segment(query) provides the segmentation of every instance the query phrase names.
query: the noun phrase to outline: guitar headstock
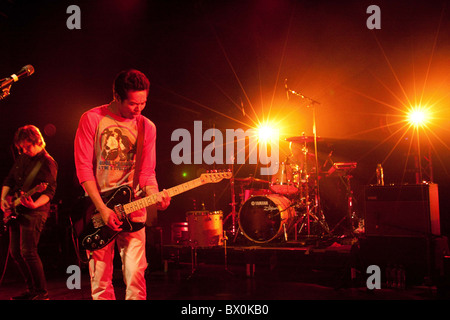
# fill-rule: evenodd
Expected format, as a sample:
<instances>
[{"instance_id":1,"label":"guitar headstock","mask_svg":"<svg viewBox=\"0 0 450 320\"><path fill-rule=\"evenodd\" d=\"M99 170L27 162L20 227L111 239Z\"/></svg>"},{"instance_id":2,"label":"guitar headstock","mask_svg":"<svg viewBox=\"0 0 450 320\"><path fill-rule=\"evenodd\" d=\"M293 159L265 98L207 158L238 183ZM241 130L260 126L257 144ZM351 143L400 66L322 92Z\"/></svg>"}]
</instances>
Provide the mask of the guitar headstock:
<instances>
[{"instance_id":1,"label":"guitar headstock","mask_svg":"<svg viewBox=\"0 0 450 320\"><path fill-rule=\"evenodd\" d=\"M229 179L233 176L232 175L231 171L223 171L213 170L213 171L202 174L201 174L200 178L203 183L215 183L219 182L224 179Z\"/></svg>"}]
</instances>

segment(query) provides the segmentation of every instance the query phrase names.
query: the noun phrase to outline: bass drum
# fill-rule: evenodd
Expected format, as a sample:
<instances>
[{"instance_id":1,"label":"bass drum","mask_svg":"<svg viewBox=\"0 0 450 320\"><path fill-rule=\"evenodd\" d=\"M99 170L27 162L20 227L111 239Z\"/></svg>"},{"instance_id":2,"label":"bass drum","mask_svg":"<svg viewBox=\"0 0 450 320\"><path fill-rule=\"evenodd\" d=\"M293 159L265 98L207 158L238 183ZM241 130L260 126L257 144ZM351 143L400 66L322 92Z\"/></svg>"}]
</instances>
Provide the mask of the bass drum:
<instances>
[{"instance_id":1,"label":"bass drum","mask_svg":"<svg viewBox=\"0 0 450 320\"><path fill-rule=\"evenodd\" d=\"M289 200L284 196L276 194L271 194L264 196L254 196L250 198L244 203L239 212L238 220L240 229L249 240L259 243L265 243L269 242L283 234L284 227L289 228L295 217L296 213Z\"/></svg>"}]
</instances>

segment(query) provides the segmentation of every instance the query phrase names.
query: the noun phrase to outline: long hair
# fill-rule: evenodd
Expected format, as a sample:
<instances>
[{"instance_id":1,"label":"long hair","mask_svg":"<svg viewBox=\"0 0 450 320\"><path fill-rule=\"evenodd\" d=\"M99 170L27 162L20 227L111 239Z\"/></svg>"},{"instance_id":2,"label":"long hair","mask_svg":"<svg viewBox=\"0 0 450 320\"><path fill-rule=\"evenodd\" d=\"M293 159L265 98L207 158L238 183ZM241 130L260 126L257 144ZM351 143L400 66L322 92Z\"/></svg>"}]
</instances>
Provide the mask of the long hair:
<instances>
[{"instance_id":1,"label":"long hair","mask_svg":"<svg viewBox=\"0 0 450 320\"><path fill-rule=\"evenodd\" d=\"M16 132L14 138L14 144L19 151L20 152L22 151L19 145L22 141L27 141L35 145L41 146L45 149L46 144L44 139L40 131L36 126L32 125L26 125L24 126L19 128Z\"/></svg>"}]
</instances>

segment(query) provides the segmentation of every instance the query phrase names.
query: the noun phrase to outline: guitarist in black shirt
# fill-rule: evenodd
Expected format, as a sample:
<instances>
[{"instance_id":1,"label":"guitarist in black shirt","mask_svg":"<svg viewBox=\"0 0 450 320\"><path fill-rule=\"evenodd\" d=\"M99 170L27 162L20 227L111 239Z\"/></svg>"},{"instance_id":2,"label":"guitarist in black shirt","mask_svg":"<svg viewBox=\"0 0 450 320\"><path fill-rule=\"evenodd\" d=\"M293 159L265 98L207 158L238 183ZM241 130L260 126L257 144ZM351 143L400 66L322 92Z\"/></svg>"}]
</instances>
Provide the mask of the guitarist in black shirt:
<instances>
[{"instance_id":1,"label":"guitarist in black shirt","mask_svg":"<svg viewBox=\"0 0 450 320\"><path fill-rule=\"evenodd\" d=\"M57 164L45 149L45 142L38 128L32 125L28 125L18 129L14 138L14 143L19 152L19 156L15 160L14 164L3 183L1 194L1 208L4 213L4 220L10 228L10 253L17 265L25 281L28 290L20 295L10 298L14 300L49 300L46 281L42 263L37 251L40 235L49 213L50 207L50 202L54 195L56 190Z\"/></svg>"}]
</instances>

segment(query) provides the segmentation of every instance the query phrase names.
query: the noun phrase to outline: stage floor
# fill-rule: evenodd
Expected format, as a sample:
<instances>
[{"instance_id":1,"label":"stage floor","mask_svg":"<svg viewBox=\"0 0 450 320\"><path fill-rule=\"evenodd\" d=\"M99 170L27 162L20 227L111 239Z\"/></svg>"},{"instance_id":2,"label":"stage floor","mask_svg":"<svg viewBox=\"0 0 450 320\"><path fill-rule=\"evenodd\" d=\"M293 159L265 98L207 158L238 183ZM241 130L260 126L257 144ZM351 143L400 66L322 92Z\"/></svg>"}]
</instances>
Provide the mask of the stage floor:
<instances>
[{"instance_id":1,"label":"stage floor","mask_svg":"<svg viewBox=\"0 0 450 320\"><path fill-rule=\"evenodd\" d=\"M433 300L443 298L438 295L435 286L418 286L408 287L403 290L389 289L384 288L380 289L370 290L360 284L354 287L350 283L335 287L323 282L323 278L329 277L319 270L313 272L310 276L308 281L285 280L269 270L257 270L252 277L246 276L246 267L233 265L226 270L220 265L212 265L201 263L193 274L190 264L179 264L175 266L169 266L169 271L153 271L148 273L147 282L148 300L227 300L231 301L242 300ZM82 274L81 289L68 289L66 283L68 275L58 275L48 276L48 285L50 300L90 300L90 286L87 271L83 270ZM9 300L11 296L21 293L24 288L22 282L17 278L12 279L6 279L0 288L0 300ZM121 278L120 269L115 271L114 283L116 290L116 298L119 300L124 298L125 288Z\"/></svg>"},{"instance_id":2,"label":"stage floor","mask_svg":"<svg viewBox=\"0 0 450 320\"><path fill-rule=\"evenodd\" d=\"M343 243L332 242L325 245L294 243L263 245L231 245L226 247L202 248L193 249L185 246L173 245L162 246L161 260L150 257L150 264L147 274L147 282L148 300L162 300L193 301L214 300L233 301L256 300L284 300L288 301L297 300L438 300L450 297L446 290L434 284L416 283L407 284L404 289L386 288L383 275L382 289L367 290L366 281L367 276L361 270L357 270L356 277L351 278L350 269L355 263L353 254L355 242ZM66 283L69 274L65 274L65 269L46 268L50 300L90 300L90 287L87 266L81 266L81 289L68 289ZM0 300L8 300L13 296L23 291L24 287L18 274L14 272L13 261L6 271L3 282L0 287ZM114 281L117 299L124 299L125 287L121 278L121 270L119 264L114 271Z\"/></svg>"}]
</instances>

